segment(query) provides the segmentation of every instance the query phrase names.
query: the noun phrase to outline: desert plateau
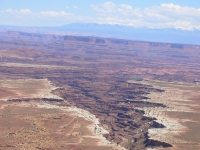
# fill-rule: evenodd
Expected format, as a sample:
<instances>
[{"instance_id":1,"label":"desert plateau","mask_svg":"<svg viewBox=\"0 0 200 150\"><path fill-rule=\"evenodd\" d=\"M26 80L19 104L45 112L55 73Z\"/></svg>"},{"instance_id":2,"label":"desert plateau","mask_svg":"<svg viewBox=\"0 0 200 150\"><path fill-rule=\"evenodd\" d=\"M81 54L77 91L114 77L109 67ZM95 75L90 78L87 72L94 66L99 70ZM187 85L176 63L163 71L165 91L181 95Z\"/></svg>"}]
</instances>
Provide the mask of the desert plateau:
<instances>
[{"instance_id":1,"label":"desert plateau","mask_svg":"<svg viewBox=\"0 0 200 150\"><path fill-rule=\"evenodd\" d=\"M200 45L195 45L141 41L102 37L46 34L9 30L0 32L0 150L146 150L156 149L161 150L200 150L200 76Z\"/></svg>"}]
</instances>

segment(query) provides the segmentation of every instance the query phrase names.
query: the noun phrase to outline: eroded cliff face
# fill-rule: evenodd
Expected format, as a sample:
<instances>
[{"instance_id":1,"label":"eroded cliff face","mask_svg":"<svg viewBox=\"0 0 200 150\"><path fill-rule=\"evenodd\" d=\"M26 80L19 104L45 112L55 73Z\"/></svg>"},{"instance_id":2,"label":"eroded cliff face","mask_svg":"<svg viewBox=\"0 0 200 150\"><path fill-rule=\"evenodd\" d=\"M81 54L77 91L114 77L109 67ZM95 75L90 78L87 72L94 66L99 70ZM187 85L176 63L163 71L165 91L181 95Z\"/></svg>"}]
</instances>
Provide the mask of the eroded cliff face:
<instances>
[{"instance_id":1,"label":"eroded cliff face","mask_svg":"<svg viewBox=\"0 0 200 150\"><path fill-rule=\"evenodd\" d=\"M131 46L132 49L137 48L154 49L160 48L158 49L161 50L166 50L166 49L170 50L174 50L174 54L176 53L175 51L179 50L183 50L189 48L198 49L200 48L199 46L195 46L183 44L167 43L161 43L151 42L132 40L117 39L111 38L104 38L96 37L78 36L64 36L64 41L67 42L85 43L90 44L96 44L97 46L104 45L110 45L127 46ZM173 57L172 54L171 56ZM175 55L174 56L175 58Z\"/></svg>"}]
</instances>

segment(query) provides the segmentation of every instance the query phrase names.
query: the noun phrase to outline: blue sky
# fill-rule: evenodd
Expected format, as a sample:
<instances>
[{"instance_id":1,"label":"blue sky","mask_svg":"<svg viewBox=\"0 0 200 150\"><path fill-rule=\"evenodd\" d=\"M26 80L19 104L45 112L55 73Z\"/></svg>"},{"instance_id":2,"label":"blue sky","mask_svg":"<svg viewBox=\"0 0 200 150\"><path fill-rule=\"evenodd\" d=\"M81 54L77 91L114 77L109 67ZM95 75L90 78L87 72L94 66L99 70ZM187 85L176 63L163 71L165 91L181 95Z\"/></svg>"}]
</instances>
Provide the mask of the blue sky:
<instances>
[{"instance_id":1,"label":"blue sky","mask_svg":"<svg viewBox=\"0 0 200 150\"><path fill-rule=\"evenodd\" d=\"M180 28L186 30L190 30L195 28L200 30L200 4L199 0L156 0L151 1L145 0L136 1L130 0L94 0L78 0L74 1L70 0L5 0L0 0L0 25L7 25L30 26L58 26L76 22L87 23L117 24L137 27L160 28Z\"/></svg>"}]
</instances>

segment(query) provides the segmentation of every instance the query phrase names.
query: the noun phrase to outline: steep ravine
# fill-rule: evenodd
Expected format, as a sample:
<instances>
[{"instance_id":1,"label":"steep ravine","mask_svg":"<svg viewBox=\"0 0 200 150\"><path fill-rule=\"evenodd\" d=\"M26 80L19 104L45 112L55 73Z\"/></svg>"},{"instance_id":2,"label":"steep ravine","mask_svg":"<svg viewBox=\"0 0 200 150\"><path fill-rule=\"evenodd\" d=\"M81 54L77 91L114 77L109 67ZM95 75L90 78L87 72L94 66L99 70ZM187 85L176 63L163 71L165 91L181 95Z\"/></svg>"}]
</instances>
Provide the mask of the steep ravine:
<instances>
[{"instance_id":1,"label":"steep ravine","mask_svg":"<svg viewBox=\"0 0 200 150\"><path fill-rule=\"evenodd\" d=\"M148 129L153 128L164 128L164 125L156 122L156 118L144 117L144 111L136 109L139 107L143 108L146 107L165 107L164 105L156 103L147 102L145 103L141 101L145 94L149 94L151 91L158 92L164 92L158 89L154 89L153 87L140 84L131 85L127 86L126 83L118 82L117 85L110 85L105 86L105 91L101 90L101 91L96 87L92 87L91 82L90 84L85 82L73 82L73 84L69 83L67 89L63 88L58 89L51 92L61 97L67 101L70 105L74 105L79 108L86 110L95 115L99 119L102 126L110 132L104 135L109 141L119 144L129 150L134 150L145 149L145 147L156 147L154 146L170 147L171 145L167 143L160 141L149 139L148 134ZM133 92L135 98L136 96L137 101L127 101L126 97L130 97L130 93L132 95ZM61 83L61 79L54 80L51 81L55 84ZM62 84L67 82L68 81L63 81ZM60 88L62 86L59 84Z\"/></svg>"}]
</instances>

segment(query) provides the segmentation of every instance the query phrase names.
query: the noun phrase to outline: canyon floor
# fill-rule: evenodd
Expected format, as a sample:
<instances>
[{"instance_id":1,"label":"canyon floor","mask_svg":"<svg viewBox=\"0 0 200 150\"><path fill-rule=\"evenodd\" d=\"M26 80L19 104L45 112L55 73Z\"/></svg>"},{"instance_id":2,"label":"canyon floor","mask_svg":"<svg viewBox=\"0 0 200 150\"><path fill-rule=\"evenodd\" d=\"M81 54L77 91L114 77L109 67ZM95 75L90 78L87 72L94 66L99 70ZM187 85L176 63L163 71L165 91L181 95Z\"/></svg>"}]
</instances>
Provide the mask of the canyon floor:
<instances>
[{"instance_id":1,"label":"canyon floor","mask_svg":"<svg viewBox=\"0 0 200 150\"><path fill-rule=\"evenodd\" d=\"M27 149L34 150L39 149L52 150L56 149L65 150L112 150L173 149L197 150L200 149L200 137L199 131L200 119L199 115L200 99L199 100L200 82L200 46L169 43L158 43L93 37L65 36L9 31L0 33L0 149L5 150L23 150Z\"/></svg>"}]
</instances>

